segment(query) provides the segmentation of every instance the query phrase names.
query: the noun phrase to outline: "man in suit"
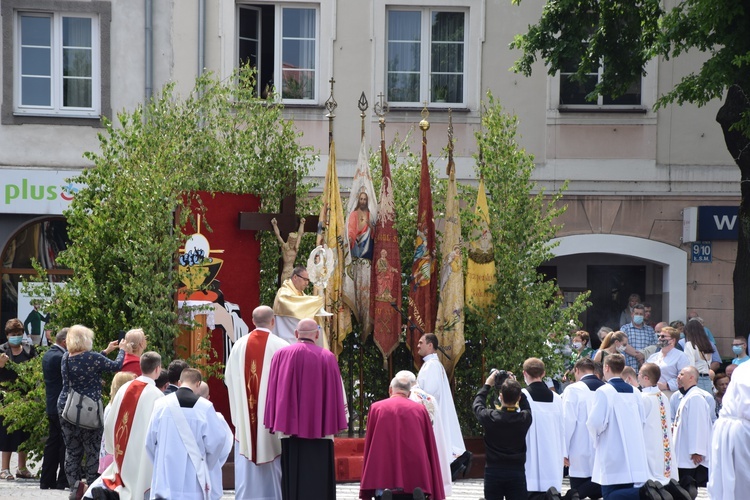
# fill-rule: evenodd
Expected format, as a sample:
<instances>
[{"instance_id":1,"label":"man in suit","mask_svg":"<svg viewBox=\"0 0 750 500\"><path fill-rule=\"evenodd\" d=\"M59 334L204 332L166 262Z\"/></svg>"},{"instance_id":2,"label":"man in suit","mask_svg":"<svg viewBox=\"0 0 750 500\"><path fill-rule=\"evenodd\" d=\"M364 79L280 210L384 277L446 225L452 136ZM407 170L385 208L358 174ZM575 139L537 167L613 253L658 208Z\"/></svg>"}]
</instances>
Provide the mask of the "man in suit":
<instances>
[{"instance_id":1,"label":"man in suit","mask_svg":"<svg viewBox=\"0 0 750 500\"><path fill-rule=\"evenodd\" d=\"M65 452L66 452L57 409L57 403L63 384L61 370L61 361L66 349L66 340L68 328L62 328L55 337L55 343L44 355L42 359L42 369L44 378L46 395L46 408L49 427L49 434L44 448L40 482L40 489L67 489L68 484L64 469Z\"/></svg>"}]
</instances>

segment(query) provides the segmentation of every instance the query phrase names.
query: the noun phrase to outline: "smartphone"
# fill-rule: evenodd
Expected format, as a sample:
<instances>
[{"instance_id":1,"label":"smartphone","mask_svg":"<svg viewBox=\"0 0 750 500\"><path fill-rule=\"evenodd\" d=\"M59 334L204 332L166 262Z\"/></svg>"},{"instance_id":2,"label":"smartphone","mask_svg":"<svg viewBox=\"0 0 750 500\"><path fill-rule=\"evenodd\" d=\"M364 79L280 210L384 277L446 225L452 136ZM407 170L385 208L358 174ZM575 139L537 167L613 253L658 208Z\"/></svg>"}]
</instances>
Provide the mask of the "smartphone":
<instances>
[{"instance_id":1,"label":"smartphone","mask_svg":"<svg viewBox=\"0 0 750 500\"><path fill-rule=\"evenodd\" d=\"M126 331L121 329L121 330L118 331L118 341L122 341L124 339L126 332Z\"/></svg>"}]
</instances>

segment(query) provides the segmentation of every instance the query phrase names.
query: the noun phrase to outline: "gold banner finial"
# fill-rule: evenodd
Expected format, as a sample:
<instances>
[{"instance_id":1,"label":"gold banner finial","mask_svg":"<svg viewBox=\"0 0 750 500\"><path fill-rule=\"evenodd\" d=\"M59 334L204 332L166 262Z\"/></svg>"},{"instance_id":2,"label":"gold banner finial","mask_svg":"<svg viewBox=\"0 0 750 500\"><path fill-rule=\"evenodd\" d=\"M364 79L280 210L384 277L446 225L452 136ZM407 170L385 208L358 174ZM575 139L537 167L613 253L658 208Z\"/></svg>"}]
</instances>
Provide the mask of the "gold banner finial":
<instances>
[{"instance_id":1,"label":"gold banner finial","mask_svg":"<svg viewBox=\"0 0 750 500\"><path fill-rule=\"evenodd\" d=\"M333 140L333 119L337 116L333 113L337 107L337 103L335 99L333 94L334 90L334 85L335 81L332 76L329 81L330 85L330 93L329 97L325 102L325 107L328 112L326 116L329 120L329 150Z\"/></svg>"},{"instance_id":2,"label":"gold banner finial","mask_svg":"<svg viewBox=\"0 0 750 500\"><path fill-rule=\"evenodd\" d=\"M451 175L451 171L455 169L453 158L454 144L454 134L452 120L452 110L450 107L448 110L449 121L448 124L448 147L448 163L447 167L446 174L450 176Z\"/></svg>"},{"instance_id":3,"label":"gold banner finial","mask_svg":"<svg viewBox=\"0 0 750 500\"><path fill-rule=\"evenodd\" d=\"M422 119L419 123L419 127L423 133L423 137L425 137L427 131L430 127L430 123L427 119L429 116L429 112L427 108L427 101L424 102L423 110L421 111L421 115Z\"/></svg>"},{"instance_id":4,"label":"gold banner finial","mask_svg":"<svg viewBox=\"0 0 750 500\"><path fill-rule=\"evenodd\" d=\"M375 114L379 117L379 124L381 131L381 140L384 140L385 120L385 116L389 110L389 106L385 99L385 95L381 92L378 96L378 101L374 106L374 110Z\"/></svg>"}]
</instances>

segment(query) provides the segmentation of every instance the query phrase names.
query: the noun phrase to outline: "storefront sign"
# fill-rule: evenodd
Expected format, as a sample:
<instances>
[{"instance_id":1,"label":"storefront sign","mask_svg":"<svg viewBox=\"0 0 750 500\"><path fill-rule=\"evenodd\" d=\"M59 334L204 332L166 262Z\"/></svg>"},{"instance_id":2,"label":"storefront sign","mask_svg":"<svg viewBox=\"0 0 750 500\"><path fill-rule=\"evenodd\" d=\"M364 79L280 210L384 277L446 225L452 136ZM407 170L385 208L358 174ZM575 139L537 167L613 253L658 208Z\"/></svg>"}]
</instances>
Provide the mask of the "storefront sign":
<instances>
[{"instance_id":1,"label":"storefront sign","mask_svg":"<svg viewBox=\"0 0 750 500\"><path fill-rule=\"evenodd\" d=\"M0 213L36 214L45 215L61 215L82 185L72 183L67 180L81 174L81 170L22 169L0 169Z\"/></svg>"}]
</instances>

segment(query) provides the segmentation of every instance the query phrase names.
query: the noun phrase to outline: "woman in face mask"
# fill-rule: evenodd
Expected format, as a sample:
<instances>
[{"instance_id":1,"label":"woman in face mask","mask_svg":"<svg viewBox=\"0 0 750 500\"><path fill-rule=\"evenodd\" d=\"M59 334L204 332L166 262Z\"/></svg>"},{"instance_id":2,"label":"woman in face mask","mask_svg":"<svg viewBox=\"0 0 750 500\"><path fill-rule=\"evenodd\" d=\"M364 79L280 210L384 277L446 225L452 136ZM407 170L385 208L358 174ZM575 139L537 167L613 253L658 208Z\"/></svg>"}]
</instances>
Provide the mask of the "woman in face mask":
<instances>
[{"instance_id":1,"label":"woman in face mask","mask_svg":"<svg viewBox=\"0 0 750 500\"><path fill-rule=\"evenodd\" d=\"M33 345L23 343L24 325L19 319L15 318L8 321L5 326L5 331L8 341L0 346L0 382L14 381L17 377L17 373L6 366L10 363L21 363L29 360L37 355ZM10 462L12 452L18 452L18 465L16 476L20 478L31 479L32 475L26 466L26 453L18 451L19 445L29 438L29 434L20 430L9 433L4 423L0 419L0 449L2 457L2 464L0 468L0 480L15 480L14 475L10 471Z\"/></svg>"},{"instance_id":2,"label":"woman in face mask","mask_svg":"<svg viewBox=\"0 0 750 500\"><path fill-rule=\"evenodd\" d=\"M610 332L605 338L601 346L594 359L595 362L602 363L607 355L617 353L623 354L628 344L628 338L626 334L621 331L617 331L613 332Z\"/></svg>"}]
</instances>

